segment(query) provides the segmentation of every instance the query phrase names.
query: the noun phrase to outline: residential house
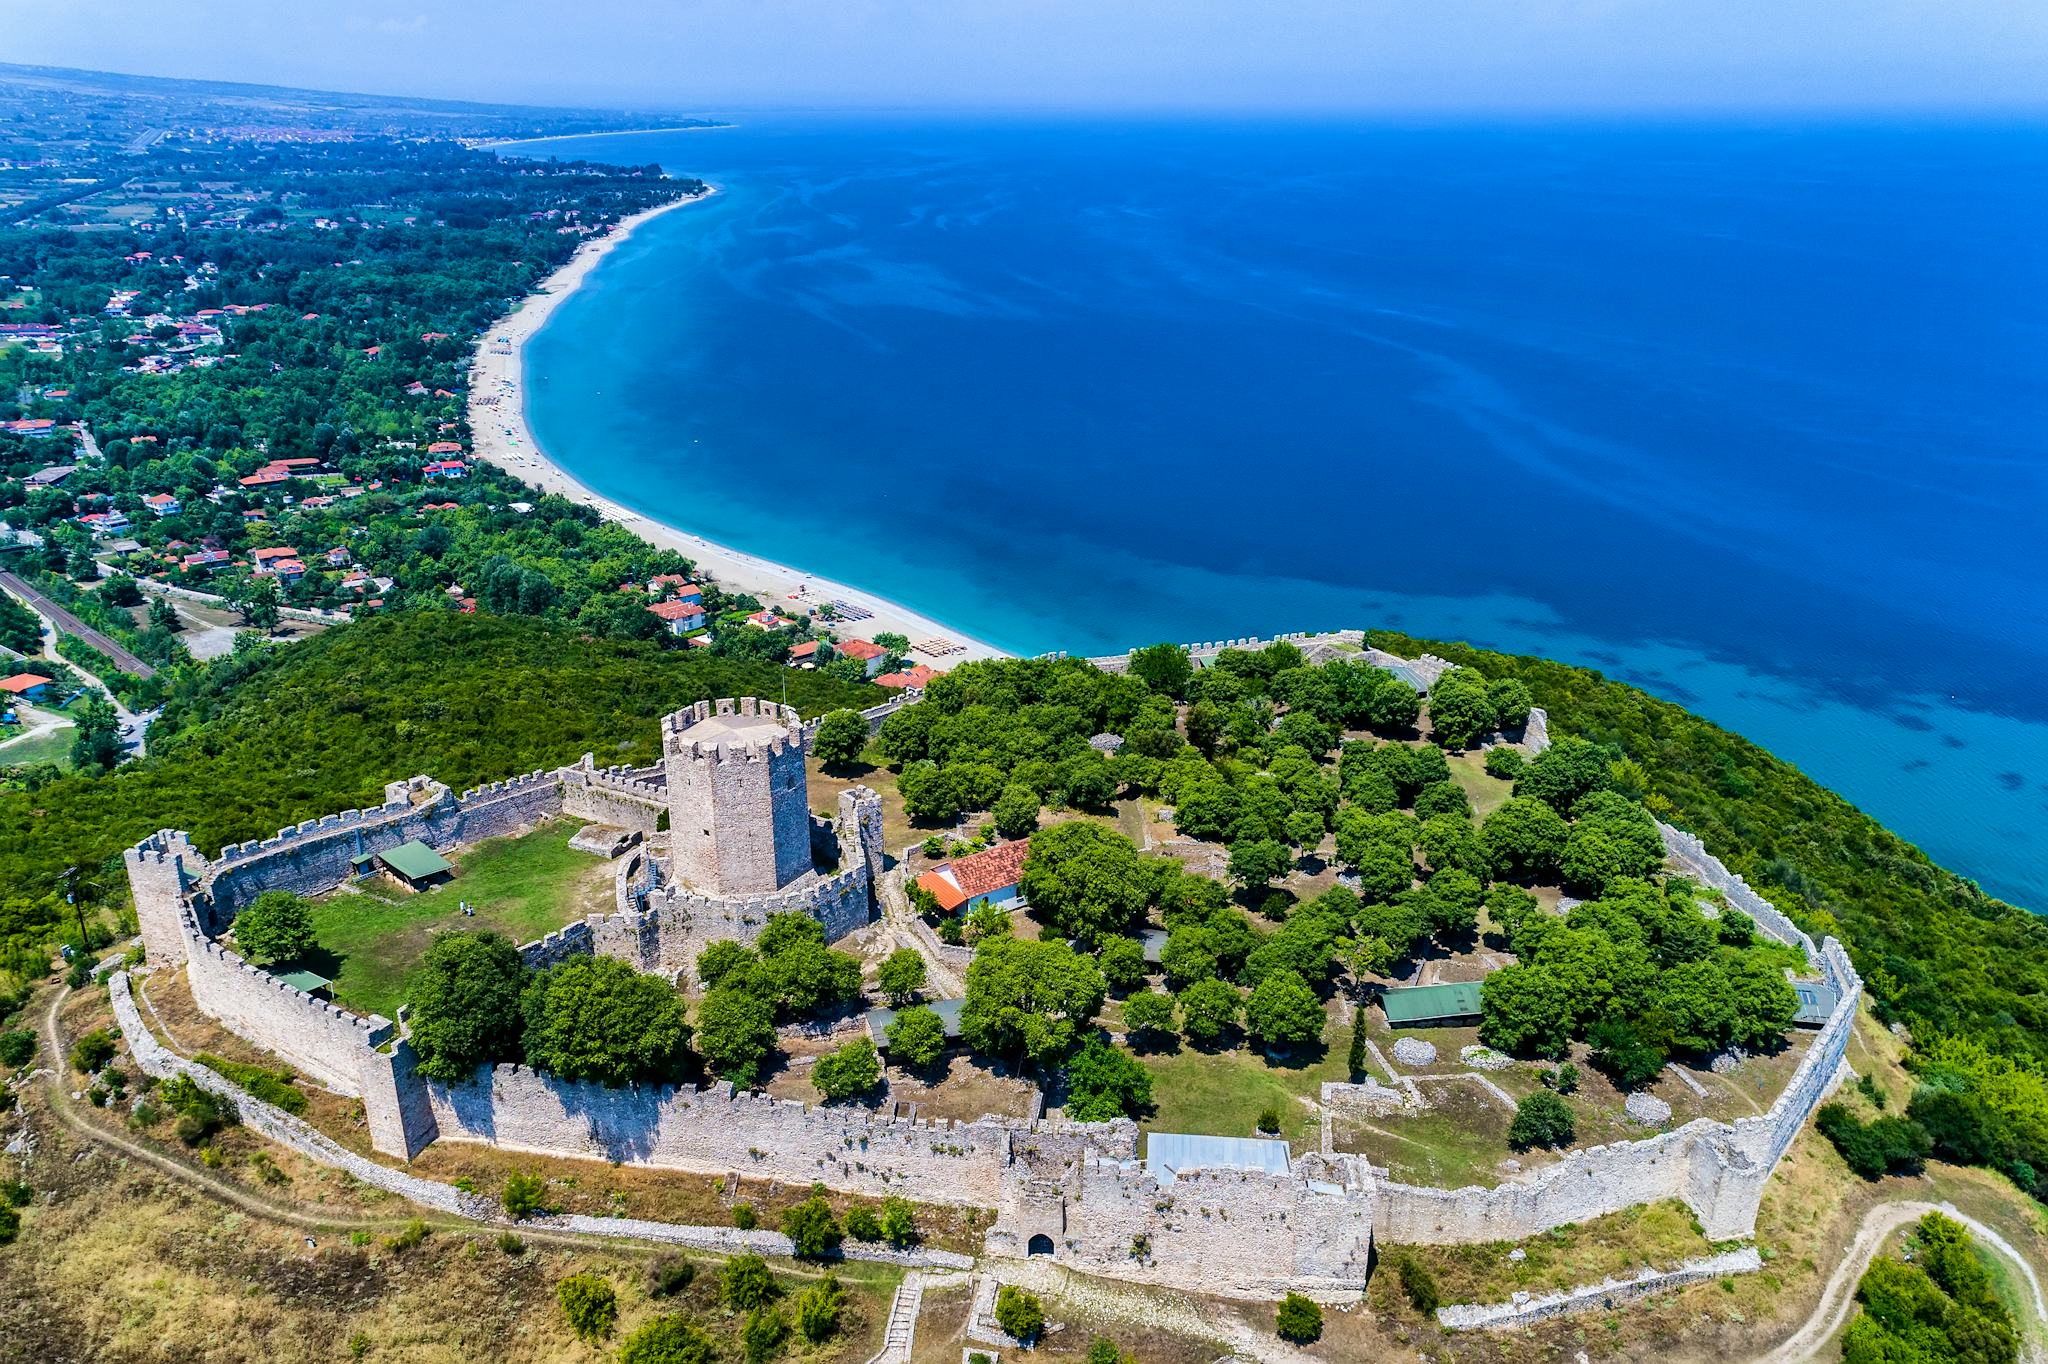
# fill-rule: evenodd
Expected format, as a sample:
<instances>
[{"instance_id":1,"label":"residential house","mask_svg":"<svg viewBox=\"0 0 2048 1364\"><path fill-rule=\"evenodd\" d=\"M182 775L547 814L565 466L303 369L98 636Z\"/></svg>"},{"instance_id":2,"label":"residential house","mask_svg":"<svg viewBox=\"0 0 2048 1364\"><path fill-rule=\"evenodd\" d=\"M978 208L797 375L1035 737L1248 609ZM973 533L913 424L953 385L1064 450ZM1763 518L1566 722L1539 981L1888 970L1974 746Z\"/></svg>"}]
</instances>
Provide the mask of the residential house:
<instances>
[{"instance_id":1,"label":"residential house","mask_svg":"<svg viewBox=\"0 0 2048 1364\"><path fill-rule=\"evenodd\" d=\"M53 487L61 484L76 470L76 466L59 465L45 467L26 476L22 482L32 487Z\"/></svg>"},{"instance_id":2,"label":"residential house","mask_svg":"<svg viewBox=\"0 0 2048 1364\"><path fill-rule=\"evenodd\" d=\"M427 463L422 470L423 478L430 480L435 479L453 480L466 478L469 466L463 461L458 459L446 459Z\"/></svg>"},{"instance_id":3,"label":"residential house","mask_svg":"<svg viewBox=\"0 0 2048 1364\"><path fill-rule=\"evenodd\" d=\"M168 493L147 495L142 500L145 506L150 512L159 517L179 514L183 511L182 502L175 496Z\"/></svg>"},{"instance_id":4,"label":"residential house","mask_svg":"<svg viewBox=\"0 0 2048 1364\"><path fill-rule=\"evenodd\" d=\"M854 639L835 644L835 650L840 657L862 660L867 675L872 678L881 670L888 655L888 650L868 640Z\"/></svg>"},{"instance_id":5,"label":"residential house","mask_svg":"<svg viewBox=\"0 0 2048 1364\"><path fill-rule=\"evenodd\" d=\"M686 601L702 601L702 589L682 574L662 574L650 579L645 587L648 595L656 599L668 597Z\"/></svg>"},{"instance_id":6,"label":"residential house","mask_svg":"<svg viewBox=\"0 0 2048 1364\"><path fill-rule=\"evenodd\" d=\"M54 678L31 672L21 672L0 680L0 690L18 701L40 701L54 684Z\"/></svg>"},{"instance_id":7,"label":"residential house","mask_svg":"<svg viewBox=\"0 0 2048 1364\"><path fill-rule=\"evenodd\" d=\"M1015 840L997 844L985 851L943 862L917 879L916 885L931 894L942 910L965 914L985 904L1004 904L1016 900L1022 867L1029 850L1029 840Z\"/></svg>"},{"instance_id":8,"label":"residential house","mask_svg":"<svg viewBox=\"0 0 2048 1364\"><path fill-rule=\"evenodd\" d=\"M123 533L131 528L131 524L125 513L114 511L90 513L75 518L79 524L86 526L96 536L102 536Z\"/></svg>"},{"instance_id":9,"label":"residential house","mask_svg":"<svg viewBox=\"0 0 2048 1364\"><path fill-rule=\"evenodd\" d=\"M0 432L16 436L34 438L44 438L53 435L56 428L56 422L48 417L16 420L0 421Z\"/></svg>"},{"instance_id":10,"label":"residential house","mask_svg":"<svg viewBox=\"0 0 2048 1364\"><path fill-rule=\"evenodd\" d=\"M231 562L231 555L224 549L207 549L183 556L179 566L185 571L210 574Z\"/></svg>"},{"instance_id":11,"label":"residential house","mask_svg":"<svg viewBox=\"0 0 2048 1364\"><path fill-rule=\"evenodd\" d=\"M819 648L818 642L814 640L806 640L791 647L789 658L790 663L803 668L814 668Z\"/></svg>"},{"instance_id":12,"label":"residential house","mask_svg":"<svg viewBox=\"0 0 2048 1364\"><path fill-rule=\"evenodd\" d=\"M885 673L873 678L877 685L895 689L923 689L933 679L944 674L940 671L919 663L906 671Z\"/></svg>"},{"instance_id":13,"label":"residential house","mask_svg":"<svg viewBox=\"0 0 2048 1364\"><path fill-rule=\"evenodd\" d=\"M789 623L769 609L764 609L746 617L746 624L753 627L768 630L775 630L783 628Z\"/></svg>"},{"instance_id":14,"label":"residential house","mask_svg":"<svg viewBox=\"0 0 2048 1364\"><path fill-rule=\"evenodd\" d=\"M647 609L666 623L672 635L683 636L704 626L707 614L699 603L669 600L651 604Z\"/></svg>"}]
</instances>

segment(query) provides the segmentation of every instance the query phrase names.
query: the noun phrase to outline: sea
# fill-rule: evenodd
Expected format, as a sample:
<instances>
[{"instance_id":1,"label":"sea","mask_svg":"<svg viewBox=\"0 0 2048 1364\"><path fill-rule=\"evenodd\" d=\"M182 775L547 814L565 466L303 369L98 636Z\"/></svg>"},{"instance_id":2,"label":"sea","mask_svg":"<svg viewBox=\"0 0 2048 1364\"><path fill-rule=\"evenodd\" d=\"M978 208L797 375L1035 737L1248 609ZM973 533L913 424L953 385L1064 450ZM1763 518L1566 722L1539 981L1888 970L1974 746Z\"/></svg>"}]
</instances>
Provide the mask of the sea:
<instances>
[{"instance_id":1,"label":"sea","mask_svg":"<svg viewBox=\"0 0 2048 1364\"><path fill-rule=\"evenodd\" d=\"M528 346L528 418L547 453L603 495L697 535L874 591L1012 652L1101 654L1140 645L1356 626L1385 627L1589 665L1693 709L1788 759L1994 895L2048 911L2048 125L1443 123L787 114L741 115L730 128L524 143L506 153L656 165L715 183L710 201L655 219L609 257Z\"/></svg>"}]
</instances>

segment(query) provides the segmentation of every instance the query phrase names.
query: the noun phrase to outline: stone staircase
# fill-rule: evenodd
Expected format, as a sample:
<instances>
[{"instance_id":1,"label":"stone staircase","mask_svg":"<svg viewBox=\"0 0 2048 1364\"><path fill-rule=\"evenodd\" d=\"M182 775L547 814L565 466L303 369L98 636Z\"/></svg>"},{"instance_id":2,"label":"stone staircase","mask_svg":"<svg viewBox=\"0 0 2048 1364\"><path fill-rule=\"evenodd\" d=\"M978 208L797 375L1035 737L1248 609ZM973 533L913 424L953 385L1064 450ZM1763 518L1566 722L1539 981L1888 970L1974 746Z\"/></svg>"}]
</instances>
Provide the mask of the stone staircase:
<instances>
[{"instance_id":1,"label":"stone staircase","mask_svg":"<svg viewBox=\"0 0 2048 1364\"><path fill-rule=\"evenodd\" d=\"M921 1272L913 1271L907 1274L895 1293L882 1347L866 1364L908 1364L910 1357L925 1284L925 1277Z\"/></svg>"}]
</instances>

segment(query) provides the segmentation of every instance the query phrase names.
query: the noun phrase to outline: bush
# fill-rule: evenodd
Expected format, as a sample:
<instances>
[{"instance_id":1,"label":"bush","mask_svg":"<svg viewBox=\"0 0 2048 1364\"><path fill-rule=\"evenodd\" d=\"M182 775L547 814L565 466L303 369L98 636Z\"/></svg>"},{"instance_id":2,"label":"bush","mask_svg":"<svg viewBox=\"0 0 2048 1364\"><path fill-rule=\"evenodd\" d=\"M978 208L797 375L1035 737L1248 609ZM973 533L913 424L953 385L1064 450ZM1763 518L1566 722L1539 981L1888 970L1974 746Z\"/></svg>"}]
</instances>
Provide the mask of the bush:
<instances>
[{"instance_id":1,"label":"bush","mask_svg":"<svg viewBox=\"0 0 2048 1364\"><path fill-rule=\"evenodd\" d=\"M827 1101L844 1101L870 1093L879 1085L881 1069L879 1057L872 1041L864 1036L848 1042L832 1053L819 1057L813 1067L813 1083Z\"/></svg>"},{"instance_id":2,"label":"bush","mask_svg":"<svg viewBox=\"0 0 2048 1364\"><path fill-rule=\"evenodd\" d=\"M789 1323L780 1310L763 1304L749 1312L742 1330L742 1343L747 1364L760 1364L778 1354L789 1334Z\"/></svg>"},{"instance_id":3,"label":"bush","mask_svg":"<svg viewBox=\"0 0 2048 1364\"><path fill-rule=\"evenodd\" d=\"M1815 1116L1815 1127L1833 1144L1853 1172L1867 1180L1875 1180L1887 1174L1917 1175L1924 1169L1926 1158L1934 1150L1934 1141L1925 1127L1912 1119L1887 1114L1866 1125L1841 1103L1824 1104Z\"/></svg>"},{"instance_id":4,"label":"bush","mask_svg":"<svg viewBox=\"0 0 2048 1364\"><path fill-rule=\"evenodd\" d=\"M845 1293L835 1275L827 1274L821 1281L798 1295L795 1304L795 1313L798 1330L807 1342L816 1345L837 1334Z\"/></svg>"},{"instance_id":5,"label":"bush","mask_svg":"<svg viewBox=\"0 0 2048 1364\"><path fill-rule=\"evenodd\" d=\"M1555 1073L1555 1086L1558 1094L1570 1094L1576 1092L1579 1086L1580 1078L1578 1070L1574 1063L1566 1062L1559 1067Z\"/></svg>"},{"instance_id":6,"label":"bush","mask_svg":"<svg viewBox=\"0 0 2048 1364\"><path fill-rule=\"evenodd\" d=\"M1268 1104L1260 1112L1257 1118L1257 1130L1264 1134L1277 1134L1281 1127L1281 1115L1278 1105Z\"/></svg>"},{"instance_id":7,"label":"bush","mask_svg":"<svg viewBox=\"0 0 2048 1364\"><path fill-rule=\"evenodd\" d=\"M498 1248L506 1257L516 1258L524 1255L528 1247L521 1237L509 1231L499 1233L496 1243Z\"/></svg>"},{"instance_id":8,"label":"bush","mask_svg":"<svg viewBox=\"0 0 2048 1364\"><path fill-rule=\"evenodd\" d=\"M12 1205L0 1205L0 1246L10 1245L17 1239L21 1222L19 1212Z\"/></svg>"},{"instance_id":9,"label":"bush","mask_svg":"<svg viewBox=\"0 0 2048 1364\"><path fill-rule=\"evenodd\" d=\"M69 1055L71 1067L82 1074L91 1074L108 1064L116 1054L117 1048L114 1035L106 1029L96 1029L81 1036L74 1045Z\"/></svg>"},{"instance_id":10,"label":"bush","mask_svg":"<svg viewBox=\"0 0 2048 1364\"><path fill-rule=\"evenodd\" d=\"M198 1053L194 1059L239 1086L254 1098L292 1114L303 1114L307 1106L307 1097L295 1087L295 1077L289 1069L279 1068L275 1070L252 1064L232 1062L208 1053Z\"/></svg>"},{"instance_id":11,"label":"bush","mask_svg":"<svg viewBox=\"0 0 2048 1364\"><path fill-rule=\"evenodd\" d=\"M1526 756L1518 749L1502 745L1497 745L1487 750L1485 761L1485 770L1490 776L1511 781L1518 777L1527 765Z\"/></svg>"},{"instance_id":12,"label":"bush","mask_svg":"<svg viewBox=\"0 0 2048 1364\"><path fill-rule=\"evenodd\" d=\"M1536 1147L1558 1147L1570 1144L1575 1139L1575 1119L1569 1106L1556 1094L1542 1089L1522 1098L1509 1130L1509 1141L1518 1151Z\"/></svg>"},{"instance_id":13,"label":"bush","mask_svg":"<svg viewBox=\"0 0 2048 1364\"><path fill-rule=\"evenodd\" d=\"M36 1034L26 1028L0 1033L0 1064L18 1068L27 1065L37 1052Z\"/></svg>"},{"instance_id":14,"label":"bush","mask_svg":"<svg viewBox=\"0 0 2048 1364\"><path fill-rule=\"evenodd\" d=\"M507 1177L503 1188L502 1201L505 1212L517 1221L544 1211L545 1181L540 1175L529 1173L513 1173Z\"/></svg>"},{"instance_id":15,"label":"bush","mask_svg":"<svg viewBox=\"0 0 2048 1364\"><path fill-rule=\"evenodd\" d=\"M907 1248L919 1239L912 1205L903 1198L892 1196L884 1200L880 1222L882 1237L894 1248L900 1250Z\"/></svg>"},{"instance_id":16,"label":"bush","mask_svg":"<svg viewBox=\"0 0 2048 1364\"><path fill-rule=\"evenodd\" d=\"M1396 1258L1394 1266L1401 1291L1415 1310L1426 1315L1433 1314L1441 1304L1440 1289L1433 1273L1420 1259L1410 1253L1402 1253Z\"/></svg>"},{"instance_id":17,"label":"bush","mask_svg":"<svg viewBox=\"0 0 2048 1364\"><path fill-rule=\"evenodd\" d=\"M672 1314L655 1317L644 1323L627 1336L620 1349L619 1364L714 1364L718 1357L717 1344L711 1336L683 1315Z\"/></svg>"},{"instance_id":18,"label":"bush","mask_svg":"<svg viewBox=\"0 0 2048 1364\"><path fill-rule=\"evenodd\" d=\"M824 1197L815 1195L784 1212L781 1222L782 1232L791 1239L795 1255L805 1258L822 1258L836 1252L843 1238L843 1231Z\"/></svg>"},{"instance_id":19,"label":"bush","mask_svg":"<svg viewBox=\"0 0 2048 1364\"><path fill-rule=\"evenodd\" d=\"M858 1241L867 1242L879 1241L882 1237L880 1225L875 1214L865 1207L857 1206L849 1210L844 1220L846 1234Z\"/></svg>"},{"instance_id":20,"label":"bush","mask_svg":"<svg viewBox=\"0 0 2048 1364\"><path fill-rule=\"evenodd\" d=\"M1043 1329L1044 1319L1042 1304L1037 1296L1013 1285L1003 1285L997 1295L994 1312L998 1325L1012 1337L1026 1344L1032 1342Z\"/></svg>"},{"instance_id":21,"label":"bush","mask_svg":"<svg viewBox=\"0 0 2048 1364\"><path fill-rule=\"evenodd\" d=\"M1299 1294L1290 1292L1281 1302L1276 1313L1276 1334L1281 1338L1295 1344L1308 1344L1318 1339L1323 1331L1323 1310L1316 1302Z\"/></svg>"},{"instance_id":22,"label":"bush","mask_svg":"<svg viewBox=\"0 0 2048 1364\"><path fill-rule=\"evenodd\" d=\"M201 1087L188 1076L180 1074L167 1081L159 1088L158 1097L177 1114L176 1135L187 1146L196 1146L222 1128L239 1121L239 1115L230 1101Z\"/></svg>"},{"instance_id":23,"label":"bush","mask_svg":"<svg viewBox=\"0 0 2048 1364\"><path fill-rule=\"evenodd\" d=\"M430 1231L422 1219L414 1217L397 1233L385 1239L383 1243L386 1248L395 1252L405 1252L417 1248L426 1240Z\"/></svg>"},{"instance_id":24,"label":"bush","mask_svg":"<svg viewBox=\"0 0 2048 1364\"><path fill-rule=\"evenodd\" d=\"M693 1262L679 1255L666 1254L657 1256L648 1266L646 1275L647 1291L650 1297L657 1298L673 1296L687 1288L694 1280L696 1268Z\"/></svg>"},{"instance_id":25,"label":"bush","mask_svg":"<svg viewBox=\"0 0 2048 1364\"><path fill-rule=\"evenodd\" d=\"M758 1218L751 1202L739 1201L732 1206L731 1214L734 1228L744 1231L754 1230L758 1224Z\"/></svg>"},{"instance_id":26,"label":"bush","mask_svg":"<svg viewBox=\"0 0 2048 1364\"><path fill-rule=\"evenodd\" d=\"M721 1301L732 1310L748 1311L777 1296L778 1288L764 1259L758 1255L747 1253L728 1258L721 1272L720 1293Z\"/></svg>"},{"instance_id":27,"label":"bush","mask_svg":"<svg viewBox=\"0 0 2048 1364\"><path fill-rule=\"evenodd\" d=\"M590 1272L580 1272L566 1277L557 1284L557 1298L565 1316L579 1339L592 1344L610 1335L617 1323L618 1309L616 1293L609 1281L601 1275Z\"/></svg>"}]
</instances>

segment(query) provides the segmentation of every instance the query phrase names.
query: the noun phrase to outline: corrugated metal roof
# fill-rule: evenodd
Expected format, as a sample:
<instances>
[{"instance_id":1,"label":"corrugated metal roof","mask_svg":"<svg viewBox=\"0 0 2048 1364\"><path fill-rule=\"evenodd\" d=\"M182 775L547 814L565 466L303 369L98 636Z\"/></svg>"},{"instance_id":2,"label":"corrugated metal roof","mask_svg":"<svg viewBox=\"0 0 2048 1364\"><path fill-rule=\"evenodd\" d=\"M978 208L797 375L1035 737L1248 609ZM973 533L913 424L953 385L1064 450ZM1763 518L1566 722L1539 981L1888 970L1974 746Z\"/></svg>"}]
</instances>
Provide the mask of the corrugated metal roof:
<instances>
[{"instance_id":1,"label":"corrugated metal roof","mask_svg":"<svg viewBox=\"0 0 2048 1364\"><path fill-rule=\"evenodd\" d=\"M1823 984L1804 982L1794 982L1794 988L1800 1005L1794 1019L1795 1024L1818 1026L1825 1024L1839 1002L1838 992Z\"/></svg>"},{"instance_id":2,"label":"corrugated metal roof","mask_svg":"<svg viewBox=\"0 0 2048 1364\"><path fill-rule=\"evenodd\" d=\"M957 1040L960 1036L960 1015L965 1000L955 998L932 1001L924 1006L940 1018L947 1040ZM886 1047L886 1029L898 1015L897 1009L877 1008L868 1012L866 1019L872 1038L878 1045Z\"/></svg>"},{"instance_id":3,"label":"corrugated metal roof","mask_svg":"<svg viewBox=\"0 0 2048 1364\"><path fill-rule=\"evenodd\" d=\"M1382 993L1383 1009L1390 1024L1407 1025L1446 1019L1476 1017L1481 1013L1481 986L1474 981L1409 987L1386 987Z\"/></svg>"},{"instance_id":4,"label":"corrugated metal roof","mask_svg":"<svg viewBox=\"0 0 2048 1364\"><path fill-rule=\"evenodd\" d=\"M1282 1176L1290 1171L1290 1147L1281 1140L1154 1132L1147 1135L1145 1165L1148 1173L1161 1182L1171 1182L1178 1172L1202 1168L1253 1170Z\"/></svg>"},{"instance_id":5,"label":"corrugated metal roof","mask_svg":"<svg viewBox=\"0 0 2048 1364\"><path fill-rule=\"evenodd\" d=\"M430 847L418 840L411 840L394 847L382 850L376 855L388 866L406 878L416 880L453 870L453 865Z\"/></svg>"}]
</instances>

